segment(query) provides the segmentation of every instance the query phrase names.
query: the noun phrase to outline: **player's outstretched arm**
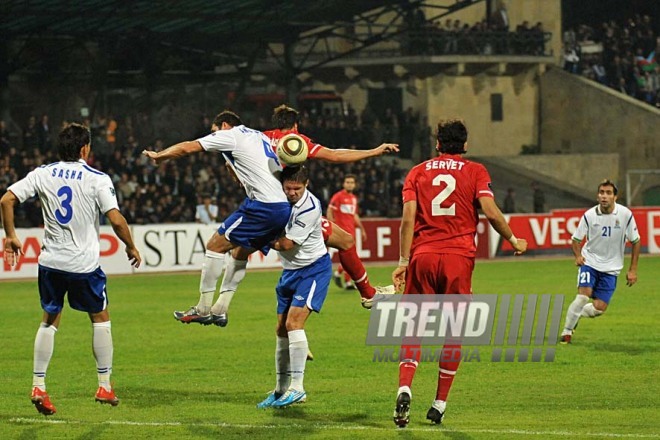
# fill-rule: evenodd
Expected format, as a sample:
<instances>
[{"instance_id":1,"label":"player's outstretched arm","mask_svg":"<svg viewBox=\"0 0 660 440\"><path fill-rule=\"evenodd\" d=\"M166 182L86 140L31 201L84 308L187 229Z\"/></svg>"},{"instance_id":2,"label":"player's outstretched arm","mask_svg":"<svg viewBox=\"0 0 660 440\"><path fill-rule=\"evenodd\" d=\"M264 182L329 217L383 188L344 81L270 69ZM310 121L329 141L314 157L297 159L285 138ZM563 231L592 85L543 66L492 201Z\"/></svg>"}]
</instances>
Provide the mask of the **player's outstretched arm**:
<instances>
[{"instance_id":1,"label":"player's outstretched arm","mask_svg":"<svg viewBox=\"0 0 660 440\"><path fill-rule=\"evenodd\" d=\"M527 241L523 239L519 239L515 237L499 208L496 204L494 199L490 197L479 197L480 206L484 214L489 222L498 233L500 235L512 244L515 251L513 255L519 255L523 253L527 250Z\"/></svg>"},{"instance_id":2,"label":"player's outstretched arm","mask_svg":"<svg viewBox=\"0 0 660 440\"><path fill-rule=\"evenodd\" d=\"M137 268L141 265L141 257L139 252L134 243L126 220L119 210L115 209L112 209L105 214L108 219L109 220L114 231L117 236L126 246L125 250L128 258L131 265Z\"/></svg>"},{"instance_id":3,"label":"player's outstretched arm","mask_svg":"<svg viewBox=\"0 0 660 440\"><path fill-rule=\"evenodd\" d=\"M325 147L321 147L314 157L318 159L333 163L348 163L357 161L372 157L375 157L390 153L395 153L399 151L398 144L384 143L378 147L367 150L339 149L332 149Z\"/></svg>"},{"instance_id":4,"label":"player's outstretched arm","mask_svg":"<svg viewBox=\"0 0 660 440\"><path fill-rule=\"evenodd\" d=\"M16 235L14 219L14 206L19 203L18 199L13 192L7 191L0 200L0 208L2 215L2 222L5 233L4 255L4 259L6 263L13 267L18 261L22 252L22 244L20 240Z\"/></svg>"},{"instance_id":5,"label":"player's outstretched arm","mask_svg":"<svg viewBox=\"0 0 660 440\"><path fill-rule=\"evenodd\" d=\"M159 152L145 149L142 154L148 157L158 164L170 159L174 159L198 152L203 151L202 145L197 141L184 141L169 147Z\"/></svg>"}]
</instances>

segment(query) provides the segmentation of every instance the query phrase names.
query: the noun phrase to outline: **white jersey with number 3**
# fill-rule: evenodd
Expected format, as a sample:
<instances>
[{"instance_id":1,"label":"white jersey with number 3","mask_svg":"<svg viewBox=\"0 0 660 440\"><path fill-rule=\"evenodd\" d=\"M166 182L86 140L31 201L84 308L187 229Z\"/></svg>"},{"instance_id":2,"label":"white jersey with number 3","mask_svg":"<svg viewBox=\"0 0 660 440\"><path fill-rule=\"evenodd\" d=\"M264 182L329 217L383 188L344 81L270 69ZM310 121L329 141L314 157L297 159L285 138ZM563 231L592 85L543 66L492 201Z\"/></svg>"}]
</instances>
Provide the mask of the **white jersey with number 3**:
<instances>
[{"instance_id":1,"label":"white jersey with number 3","mask_svg":"<svg viewBox=\"0 0 660 440\"><path fill-rule=\"evenodd\" d=\"M42 249L39 259L39 264L49 268L76 273L91 273L99 267L100 246L99 241L99 221L100 213L104 214L113 209L119 209L113 184L109 176L87 165L84 160L75 162L57 162L46 166L42 166L28 173L26 177L12 185L8 189L22 202L36 194L41 202L45 228Z\"/></svg>"},{"instance_id":2,"label":"white jersey with number 3","mask_svg":"<svg viewBox=\"0 0 660 440\"><path fill-rule=\"evenodd\" d=\"M598 205L585 212L579 223L578 227L572 237L573 240L582 241L586 236L587 242L580 251L587 265L601 272L618 276L623 266L626 240L634 243L638 241L640 237L635 220L631 211L624 206L615 203L613 211L609 214L602 213Z\"/></svg>"}]
</instances>

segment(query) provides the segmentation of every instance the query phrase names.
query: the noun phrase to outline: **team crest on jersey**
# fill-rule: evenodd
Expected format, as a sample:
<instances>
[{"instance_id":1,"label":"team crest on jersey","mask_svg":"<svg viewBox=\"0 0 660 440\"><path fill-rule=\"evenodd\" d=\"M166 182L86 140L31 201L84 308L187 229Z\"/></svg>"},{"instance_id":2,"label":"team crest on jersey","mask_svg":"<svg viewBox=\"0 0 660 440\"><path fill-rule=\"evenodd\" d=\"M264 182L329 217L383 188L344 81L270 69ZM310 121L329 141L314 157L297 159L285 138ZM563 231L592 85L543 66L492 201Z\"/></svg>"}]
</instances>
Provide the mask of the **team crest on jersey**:
<instances>
[{"instance_id":1,"label":"team crest on jersey","mask_svg":"<svg viewBox=\"0 0 660 440\"><path fill-rule=\"evenodd\" d=\"M620 229L620 223L619 219L616 219L614 227L616 229Z\"/></svg>"}]
</instances>

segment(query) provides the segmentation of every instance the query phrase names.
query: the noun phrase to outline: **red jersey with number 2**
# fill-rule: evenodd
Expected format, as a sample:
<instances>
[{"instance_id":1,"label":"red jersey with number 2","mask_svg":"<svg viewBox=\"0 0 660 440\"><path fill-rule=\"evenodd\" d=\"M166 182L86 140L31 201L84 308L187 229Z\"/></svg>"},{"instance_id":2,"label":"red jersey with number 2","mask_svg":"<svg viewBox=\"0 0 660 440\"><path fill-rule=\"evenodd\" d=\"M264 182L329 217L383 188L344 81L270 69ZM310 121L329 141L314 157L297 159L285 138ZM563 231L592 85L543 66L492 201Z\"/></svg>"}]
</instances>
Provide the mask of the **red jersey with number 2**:
<instances>
[{"instance_id":1,"label":"red jersey with number 2","mask_svg":"<svg viewBox=\"0 0 660 440\"><path fill-rule=\"evenodd\" d=\"M424 162L414 167L407 175L402 192L403 202L416 201L417 207L411 251L411 255L424 253L453 254L474 257L476 253L475 235L478 222L478 197L494 197L491 187L491 180L487 170L483 165L463 159L460 155L441 154L437 157Z\"/></svg>"}]
</instances>

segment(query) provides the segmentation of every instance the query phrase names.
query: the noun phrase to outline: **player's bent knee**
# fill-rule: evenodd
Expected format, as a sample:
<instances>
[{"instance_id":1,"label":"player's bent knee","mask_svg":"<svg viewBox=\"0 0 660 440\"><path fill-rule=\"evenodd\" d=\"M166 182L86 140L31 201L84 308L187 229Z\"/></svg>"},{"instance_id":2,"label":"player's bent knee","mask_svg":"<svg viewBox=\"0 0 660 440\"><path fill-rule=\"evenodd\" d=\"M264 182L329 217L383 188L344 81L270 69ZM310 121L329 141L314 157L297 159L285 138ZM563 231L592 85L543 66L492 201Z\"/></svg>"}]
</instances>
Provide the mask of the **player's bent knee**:
<instances>
[{"instance_id":1,"label":"player's bent knee","mask_svg":"<svg viewBox=\"0 0 660 440\"><path fill-rule=\"evenodd\" d=\"M225 253L231 250L236 246L229 242L225 236L221 236L216 231L206 244L206 249L214 252L221 253Z\"/></svg>"}]
</instances>

